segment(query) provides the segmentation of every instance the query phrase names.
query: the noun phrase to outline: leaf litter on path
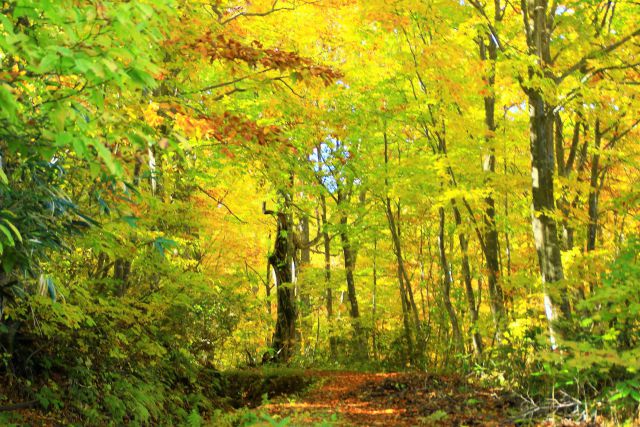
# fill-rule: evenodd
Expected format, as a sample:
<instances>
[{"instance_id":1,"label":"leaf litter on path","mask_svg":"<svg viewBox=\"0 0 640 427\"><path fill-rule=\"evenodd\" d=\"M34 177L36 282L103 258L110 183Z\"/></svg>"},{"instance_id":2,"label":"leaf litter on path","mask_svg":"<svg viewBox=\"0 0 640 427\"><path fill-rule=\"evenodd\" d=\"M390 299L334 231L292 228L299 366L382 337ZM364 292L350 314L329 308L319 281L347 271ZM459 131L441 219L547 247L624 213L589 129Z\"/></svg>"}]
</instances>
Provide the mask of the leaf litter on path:
<instances>
[{"instance_id":1,"label":"leaf litter on path","mask_svg":"<svg viewBox=\"0 0 640 427\"><path fill-rule=\"evenodd\" d=\"M275 418L291 417L291 426L309 426L332 419L330 425L343 426L511 426L515 424L509 417L510 402L491 390L470 384L463 378L456 376L433 375L425 373L378 373L309 371L308 375L319 378L319 385L296 400L279 399L262 407Z\"/></svg>"}]
</instances>

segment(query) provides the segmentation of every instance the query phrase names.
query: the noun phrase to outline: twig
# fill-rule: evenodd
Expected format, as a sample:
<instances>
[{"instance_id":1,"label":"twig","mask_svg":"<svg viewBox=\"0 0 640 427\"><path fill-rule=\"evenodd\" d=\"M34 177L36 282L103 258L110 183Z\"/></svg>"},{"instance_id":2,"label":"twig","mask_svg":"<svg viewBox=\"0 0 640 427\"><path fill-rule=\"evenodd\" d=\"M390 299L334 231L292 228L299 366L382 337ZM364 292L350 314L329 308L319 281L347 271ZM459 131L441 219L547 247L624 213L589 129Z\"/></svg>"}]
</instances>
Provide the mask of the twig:
<instances>
[{"instance_id":1,"label":"twig","mask_svg":"<svg viewBox=\"0 0 640 427\"><path fill-rule=\"evenodd\" d=\"M202 187L198 185L197 188L199 190L207 196L219 204L219 205L224 207L228 212L230 214L240 222L244 224L247 222L243 220L239 217L225 204L223 200L216 197L212 195L203 188Z\"/></svg>"}]
</instances>

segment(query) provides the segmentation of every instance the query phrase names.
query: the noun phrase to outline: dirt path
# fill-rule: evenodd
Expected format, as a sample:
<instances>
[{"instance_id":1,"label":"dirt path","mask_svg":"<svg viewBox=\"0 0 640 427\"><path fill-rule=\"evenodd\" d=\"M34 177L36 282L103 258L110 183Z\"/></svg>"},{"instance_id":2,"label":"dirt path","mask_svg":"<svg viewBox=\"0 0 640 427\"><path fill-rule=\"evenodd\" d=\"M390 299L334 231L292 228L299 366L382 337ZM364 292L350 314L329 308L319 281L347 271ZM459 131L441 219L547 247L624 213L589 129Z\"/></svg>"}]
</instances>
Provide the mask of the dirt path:
<instances>
[{"instance_id":1,"label":"dirt path","mask_svg":"<svg viewBox=\"0 0 640 427\"><path fill-rule=\"evenodd\" d=\"M308 374L319 378L319 384L297 400L285 399L273 402L262 407L277 419L290 418L292 426L304 426L329 421L328 425L343 426L509 426L514 425L508 416L508 403L489 390L471 386L461 378L438 376L419 373L378 374L372 373L312 371Z\"/></svg>"}]
</instances>

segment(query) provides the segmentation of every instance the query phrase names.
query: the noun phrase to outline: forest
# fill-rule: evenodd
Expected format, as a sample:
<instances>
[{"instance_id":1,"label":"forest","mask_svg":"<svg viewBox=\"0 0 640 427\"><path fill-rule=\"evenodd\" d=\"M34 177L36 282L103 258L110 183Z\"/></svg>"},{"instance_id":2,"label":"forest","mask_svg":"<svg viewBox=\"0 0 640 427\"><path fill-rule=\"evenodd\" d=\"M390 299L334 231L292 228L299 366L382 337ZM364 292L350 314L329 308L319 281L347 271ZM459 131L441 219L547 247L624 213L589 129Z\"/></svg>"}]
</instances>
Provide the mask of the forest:
<instances>
[{"instance_id":1,"label":"forest","mask_svg":"<svg viewBox=\"0 0 640 427\"><path fill-rule=\"evenodd\" d=\"M15 426L541 426L631 426L640 424L640 3L633 0L2 0L0 10L0 425Z\"/></svg>"}]
</instances>

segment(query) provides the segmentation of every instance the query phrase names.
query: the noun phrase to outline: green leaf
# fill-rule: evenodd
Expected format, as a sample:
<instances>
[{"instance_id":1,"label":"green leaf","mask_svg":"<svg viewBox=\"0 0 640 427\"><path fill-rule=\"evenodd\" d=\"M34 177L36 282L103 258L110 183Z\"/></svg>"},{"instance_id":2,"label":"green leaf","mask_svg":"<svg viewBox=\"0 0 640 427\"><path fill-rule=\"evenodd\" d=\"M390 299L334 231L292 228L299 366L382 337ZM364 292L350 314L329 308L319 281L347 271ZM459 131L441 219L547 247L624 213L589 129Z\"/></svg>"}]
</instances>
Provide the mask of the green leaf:
<instances>
[{"instance_id":1,"label":"green leaf","mask_svg":"<svg viewBox=\"0 0 640 427\"><path fill-rule=\"evenodd\" d=\"M6 219L3 219L3 222L5 222L9 228L13 231L14 234L21 243L23 242L23 240L21 235L19 231L11 222Z\"/></svg>"},{"instance_id":2,"label":"green leaf","mask_svg":"<svg viewBox=\"0 0 640 427\"><path fill-rule=\"evenodd\" d=\"M143 86L150 87L156 87L156 81L151 75L144 71L136 68L131 68L128 72L129 77L135 82Z\"/></svg>"},{"instance_id":3,"label":"green leaf","mask_svg":"<svg viewBox=\"0 0 640 427\"><path fill-rule=\"evenodd\" d=\"M0 111L2 111L6 117L10 122L16 122L16 118L17 104L10 90L8 85L4 84L0 86Z\"/></svg>"},{"instance_id":4,"label":"green leaf","mask_svg":"<svg viewBox=\"0 0 640 427\"><path fill-rule=\"evenodd\" d=\"M98 154L111 173L117 175L119 171L119 165L115 162L112 154L110 150L105 146L101 143L96 141L96 142L91 143L96 150Z\"/></svg>"},{"instance_id":5,"label":"green leaf","mask_svg":"<svg viewBox=\"0 0 640 427\"><path fill-rule=\"evenodd\" d=\"M135 228L137 227L137 222L139 219L139 218L132 216L123 216L121 219L129 225L130 227Z\"/></svg>"},{"instance_id":6,"label":"green leaf","mask_svg":"<svg viewBox=\"0 0 640 427\"><path fill-rule=\"evenodd\" d=\"M0 231L7 237L9 244L9 246L15 246L15 242L13 238L9 229L1 224L0 225Z\"/></svg>"},{"instance_id":7,"label":"green leaf","mask_svg":"<svg viewBox=\"0 0 640 427\"><path fill-rule=\"evenodd\" d=\"M2 267L6 274L8 274L12 272L17 259L16 252L12 252L3 257L2 263ZM0 251L1 255L2 251Z\"/></svg>"},{"instance_id":8,"label":"green leaf","mask_svg":"<svg viewBox=\"0 0 640 427\"><path fill-rule=\"evenodd\" d=\"M43 57L36 71L39 73L46 73L54 69L55 65L58 63L58 55L55 53L49 53Z\"/></svg>"}]
</instances>

